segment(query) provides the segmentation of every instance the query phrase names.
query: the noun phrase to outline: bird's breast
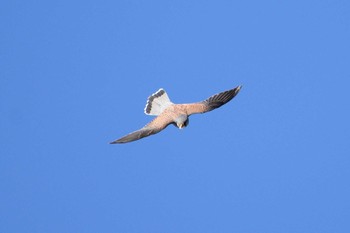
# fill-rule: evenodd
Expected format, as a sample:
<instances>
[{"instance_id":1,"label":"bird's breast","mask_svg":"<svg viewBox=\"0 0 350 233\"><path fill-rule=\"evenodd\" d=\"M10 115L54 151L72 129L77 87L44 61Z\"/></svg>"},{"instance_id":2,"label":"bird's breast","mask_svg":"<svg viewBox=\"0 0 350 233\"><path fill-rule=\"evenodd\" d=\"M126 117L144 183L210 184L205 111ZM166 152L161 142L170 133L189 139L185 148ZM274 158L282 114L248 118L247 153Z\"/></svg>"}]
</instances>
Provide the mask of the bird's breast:
<instances>
[{"instance_id":1,"label":"bird's breast","mask_svg":"<svg viewBox=\"0 0 350 233\"><path fill-rule=\"evenodd\" d=\"M174 104L174 105L169 106L168 108L164 110L164 114L165 114L172 118L173 119L175 119L181 115L187 115L183 108L179 105Z\"/></svg>"}]
</instances>

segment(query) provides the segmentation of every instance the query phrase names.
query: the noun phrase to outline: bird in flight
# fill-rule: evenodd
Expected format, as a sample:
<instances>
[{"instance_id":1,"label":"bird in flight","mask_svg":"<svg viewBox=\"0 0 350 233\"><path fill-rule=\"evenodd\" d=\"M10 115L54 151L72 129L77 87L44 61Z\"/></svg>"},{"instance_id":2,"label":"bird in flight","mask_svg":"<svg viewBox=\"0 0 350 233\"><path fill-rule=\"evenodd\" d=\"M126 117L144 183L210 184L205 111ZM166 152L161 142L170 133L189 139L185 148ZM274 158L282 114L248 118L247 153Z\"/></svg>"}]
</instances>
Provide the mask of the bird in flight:
<instances>
[{"instance_id":1,"label":"bird in flight","mask_svg":"<svg viewBox=\"0 0 350 233\"><path fill-rule=\"evenodd\" d=\"M181 129L187 126L189 122L189 116L193 114L202 113L208 112L220 107L225 104L231 100L237 95L240 90L242 86L238 86L234 88L214 95L203 101L194 103L182 104L175 104L171 102L167 94L164 89L160 89L149 97L146 106L144 110L145 114L157 116L152 121L142 128L114 141L110 142L110 144L115 144L131 142L154 134L158 133L164 129L169 125L172 124Z\"/></svg>"}]
</instances>

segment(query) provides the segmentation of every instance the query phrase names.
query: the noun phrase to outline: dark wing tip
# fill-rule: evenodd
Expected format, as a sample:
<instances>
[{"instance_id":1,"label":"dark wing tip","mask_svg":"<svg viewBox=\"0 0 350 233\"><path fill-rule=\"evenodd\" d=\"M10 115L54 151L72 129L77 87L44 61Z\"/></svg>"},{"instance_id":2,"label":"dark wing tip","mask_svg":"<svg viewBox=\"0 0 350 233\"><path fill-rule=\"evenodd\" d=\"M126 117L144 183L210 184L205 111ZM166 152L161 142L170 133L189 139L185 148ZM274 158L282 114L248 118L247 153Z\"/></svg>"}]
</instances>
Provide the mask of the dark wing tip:
<instances>
[{"instance_id":1,"label":"dark wing tip","mask_svg":"<svg viewBox=\"0 0 350 233\"><path fill-rule=\"evenodd\" d=\"M124 143L119 141L120 140L116 140L108 143L111 144L115 144Z\"/></svg>"},{"instance_id":2,"label":"dark wing tip","mask_svg":"<svg viewBox=\"0 0 350 233\"><path fill-rule=\"evenodd\" d=\"M210 111L219 107L220 107L228 102L234 98L238 93L242 87L242 85L240 85L230 90L222 92L218 94L212 96L206 100L204 102L208 109L208 111Z\"/></svg>"},{"instance_id":3,"label":"dark wing tip","mask_svg":"<svg viewBox=\"0 0 350 233\"><path fill-rule=\"evenodd\" d=\"M141 139L143 136L139 133L141 132L135 131L137 132L134 132L123 137L114 141L110 142L110 144L118 144L130 142Z\"/></svg>"},{"instance_id":4,"label":"dark wing tip","mask_svg":"<svg viewBox=\"0 0 350 233\"><path fill-rule=\"evenodd\" d=\"M138 140L145 137L149 136L158 132L160 131L152 128L143 128L139 130L138 130L127 135L121 138L114 141L110 142L110 144L117 144L126 143Z\"/></svg>"}]
</instances>

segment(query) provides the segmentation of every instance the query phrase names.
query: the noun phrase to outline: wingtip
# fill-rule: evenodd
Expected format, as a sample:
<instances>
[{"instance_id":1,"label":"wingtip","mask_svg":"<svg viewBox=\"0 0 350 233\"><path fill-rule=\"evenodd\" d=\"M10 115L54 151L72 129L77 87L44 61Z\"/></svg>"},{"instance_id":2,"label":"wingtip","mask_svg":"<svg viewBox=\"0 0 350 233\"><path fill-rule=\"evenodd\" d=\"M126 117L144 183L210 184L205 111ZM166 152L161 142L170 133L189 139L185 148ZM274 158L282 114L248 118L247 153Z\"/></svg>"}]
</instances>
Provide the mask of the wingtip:
<instances>
[{"instance_id":1,"label":"wingtip","mask_svg":"<svg viewBox=\"0 0 350 233\"><path fill-rule=\"evenodd\" d=\"M109 144L118 144L119 143L118 140L114 140L116 141L109 142Z\"/></svg>"}]
</instances>

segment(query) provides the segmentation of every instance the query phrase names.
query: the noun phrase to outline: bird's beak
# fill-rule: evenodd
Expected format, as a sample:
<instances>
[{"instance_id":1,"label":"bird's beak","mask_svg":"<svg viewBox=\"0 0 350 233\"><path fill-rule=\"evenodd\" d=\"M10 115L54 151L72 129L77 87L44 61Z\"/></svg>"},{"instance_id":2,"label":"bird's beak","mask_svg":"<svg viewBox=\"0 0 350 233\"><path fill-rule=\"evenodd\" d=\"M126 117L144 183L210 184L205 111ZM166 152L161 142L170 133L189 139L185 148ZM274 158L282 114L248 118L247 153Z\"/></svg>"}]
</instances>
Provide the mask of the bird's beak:
<instances>
[{"instance_id":1,"label":"bird's beak","mask_svg":"<svg viewBox=\"0 0 350 233\"><path fill-rule=\"evenodd\" d=\"M179 129L180 129L184 128L184 124L180 124L178 125Z\"/></svg>"}]
</instances>

